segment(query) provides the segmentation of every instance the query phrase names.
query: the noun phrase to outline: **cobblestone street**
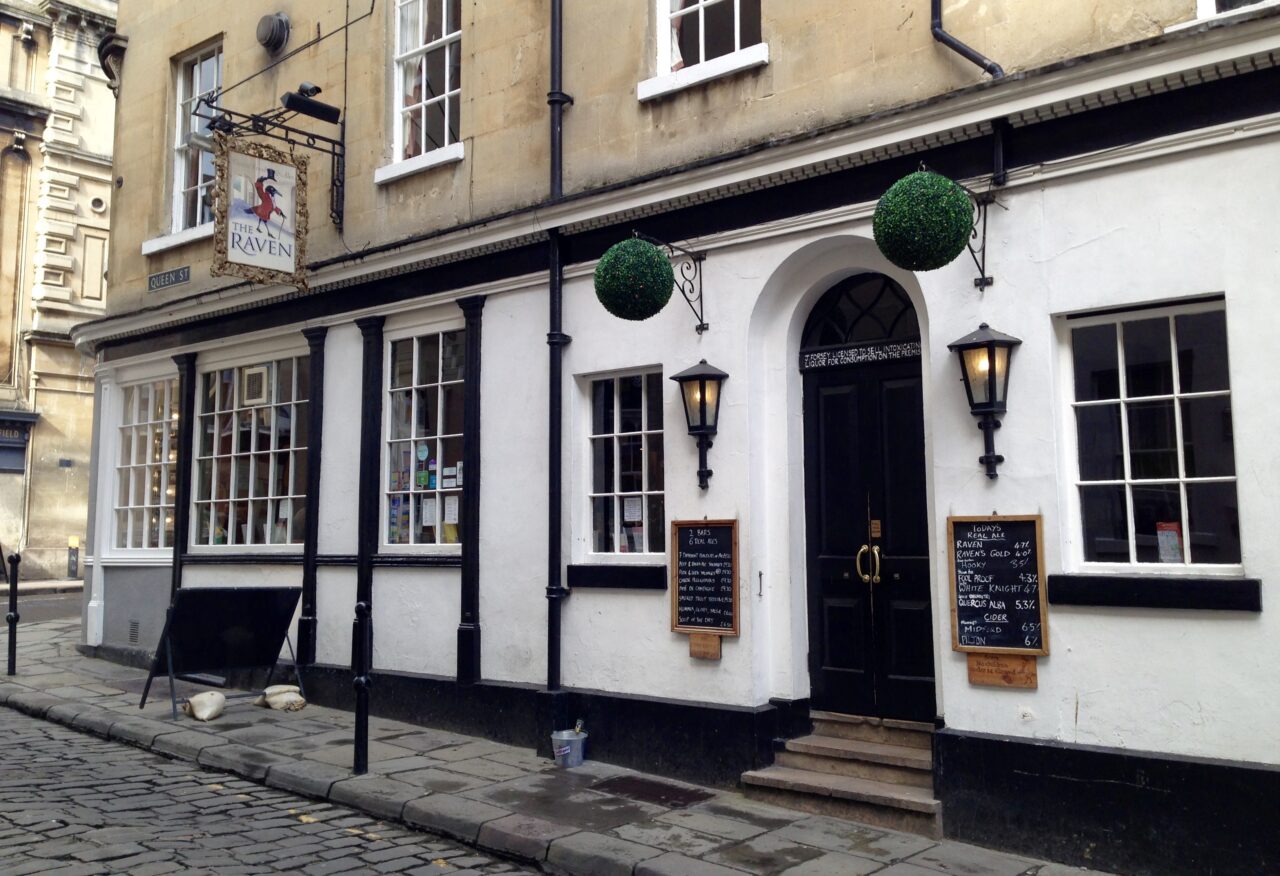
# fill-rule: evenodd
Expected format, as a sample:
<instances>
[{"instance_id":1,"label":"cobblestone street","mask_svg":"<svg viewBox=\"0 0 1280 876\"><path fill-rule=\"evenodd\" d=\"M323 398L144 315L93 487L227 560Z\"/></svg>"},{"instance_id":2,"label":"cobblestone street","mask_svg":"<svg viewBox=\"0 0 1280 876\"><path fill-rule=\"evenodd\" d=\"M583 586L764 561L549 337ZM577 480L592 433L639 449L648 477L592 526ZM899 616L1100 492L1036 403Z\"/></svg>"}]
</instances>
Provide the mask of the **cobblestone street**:
<instances>
[{"instance_id":1,"label":"cobblestone street","mask_svg":"<svg viewBox=\"0 0 1280 876\"><path fill-rule=\"evenodd\" d=\"M71 730L7 710L0 710L0 734L7 743L0 748L0 874L125 874L145 876L173 873L241 874L298 871L311 874L364 873L454 874L532 873L536 871L480 854L463 845L383 822L342 807L311 800Z\"/></svg>"}]
</instances>

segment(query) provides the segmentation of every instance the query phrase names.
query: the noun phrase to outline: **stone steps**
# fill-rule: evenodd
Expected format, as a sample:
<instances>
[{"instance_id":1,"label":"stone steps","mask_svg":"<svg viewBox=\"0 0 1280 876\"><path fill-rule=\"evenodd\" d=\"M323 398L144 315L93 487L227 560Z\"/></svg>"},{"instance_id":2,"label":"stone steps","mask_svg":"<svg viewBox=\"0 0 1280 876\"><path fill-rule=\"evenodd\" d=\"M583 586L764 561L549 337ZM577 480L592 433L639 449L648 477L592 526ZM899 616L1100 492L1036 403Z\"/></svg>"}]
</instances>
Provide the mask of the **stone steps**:
<instances>
[{"instance_id":1,"label":"stone steps","mask_svg":"<svg viewBox=\"0 0 1280 876\"><path fill-rule=\"evenodd\" d=\"M814 733L787 741L771 767L742 774L742 781L748 797L809 812L833 816L933 837L941 836L940 803L934 798L932 776L932 725L926 723L811 711Z\"/></svg>"}]
</instances>

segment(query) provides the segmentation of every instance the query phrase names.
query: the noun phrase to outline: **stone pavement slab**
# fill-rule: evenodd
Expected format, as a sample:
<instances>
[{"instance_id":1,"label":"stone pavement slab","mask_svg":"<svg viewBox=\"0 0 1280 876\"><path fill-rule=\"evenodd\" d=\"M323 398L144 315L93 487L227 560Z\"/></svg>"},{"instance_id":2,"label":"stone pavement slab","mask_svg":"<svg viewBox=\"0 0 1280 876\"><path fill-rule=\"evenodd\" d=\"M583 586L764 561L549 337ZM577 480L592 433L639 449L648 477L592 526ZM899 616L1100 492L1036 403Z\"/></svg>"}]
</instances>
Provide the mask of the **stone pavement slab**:
<instances>
[{"instance_id":1,"label":"stone pavement slab","mask_svg":"<svg viewBox=\"0 0 1280 876\"><path fill-rule=\"evenodd\" d=\"M95 856L78 833L105 825L100 815L85 811L77 823L66 806L24 808L16 825L76 825L65 834L41 834L40 849L82 867L129 860L128 872L161 875L167 862L146 857L159 850L184 855L182 871L252 872L281 864L281 854L313 855L306 872L496 873L519 866L492 857L535 861L547 872L577 876L744 876L862 876L875 873L890 876L1093 876L1083 871L973 847L807 814L590 760L575 769L559 769L533 751L374 716L370 723L369 774L353 777L353 715L313 705L298 713L280 713L235 700L218 720L204 724L171 716L167 689L141 710L137 704L145 675L75 653L76 623L32 624L23 644L23 670L12 682L0 683L0 703L54 722L198 764L207 771L197 783L174 772L193 768L172 760L157 762L173 802L158 808L156 793L138 786L128 764L138 753L100 769L94 787L78 789L82 799L108 813L169 823L182 818L197 819L205 831L200 842L170 836L133 855L127 844L141 841L126 833L91 845L93 849L124 849L120 857L75 858L70 848ZM395 822L436 833L437 856L400 853L401 845L421 839ZM217 856L243 840L261 845L229 866ZM320 802L297 801L283 818L271 816L279 802L294 793ZM0 870L7 872L9 841L0 823ZM439 835L490 850L487 855L443 839ZM228 826L226 815L241 812L241 827ZM343 815L345 804L369 815ZM332 829L341 833L323 841L315 838ZM0 776L0 802L9 784Z\"/></svg>"}]
</instances>

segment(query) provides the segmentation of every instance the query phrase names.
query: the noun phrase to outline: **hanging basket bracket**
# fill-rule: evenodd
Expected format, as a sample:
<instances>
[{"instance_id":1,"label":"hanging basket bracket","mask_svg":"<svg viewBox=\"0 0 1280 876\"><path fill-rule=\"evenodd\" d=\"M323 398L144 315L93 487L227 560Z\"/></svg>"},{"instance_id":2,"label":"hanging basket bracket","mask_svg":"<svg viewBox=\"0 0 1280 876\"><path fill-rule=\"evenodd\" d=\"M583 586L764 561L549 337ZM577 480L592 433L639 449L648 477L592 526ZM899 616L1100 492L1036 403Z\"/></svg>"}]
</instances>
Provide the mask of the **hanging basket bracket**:
<instances>
[{"instance_id":1,"label":"hanging basket bracket","mask_svg":"<svg viewBox=\"0 0 1280 876\"><path fill-rule=\"evenodd\" d=\"M706 252L690 250L675 244L660 240L637 231L633 231L633 236L667 250L669 258L672 262L675 274L675 288L679 290L696 318L695 330L699 335L708 330L709 326L704 317L704 305L701 264L706 258Z\"/></svg>"}]
</instances>

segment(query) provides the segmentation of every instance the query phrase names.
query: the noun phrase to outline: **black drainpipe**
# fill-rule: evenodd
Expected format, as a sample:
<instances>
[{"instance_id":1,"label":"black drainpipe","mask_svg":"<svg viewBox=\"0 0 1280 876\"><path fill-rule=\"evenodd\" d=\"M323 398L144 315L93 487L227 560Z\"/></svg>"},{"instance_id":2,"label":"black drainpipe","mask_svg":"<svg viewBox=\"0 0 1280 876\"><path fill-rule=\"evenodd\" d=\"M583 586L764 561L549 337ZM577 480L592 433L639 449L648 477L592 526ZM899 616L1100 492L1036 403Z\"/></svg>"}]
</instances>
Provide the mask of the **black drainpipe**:
<instances>
[{"instance_id":1,"label":"black drainpipe","mask_svg":"<svg viewBox=\"0 0 1280 876\"><path fill-rule=\"evenodd\" d=\"M547 653L547 692L560 691L561 623L561 601L569 595L561 580L562 496L562 370L563 349L572 339L562 331L562 310L563 256L559 229L551 229L548 233L549 288L549 327L547 342L549 346L548 455L548 550L546 595L548 602ZM551 0L551 29L550 90L547 97L550 110L550 201L559 200L563 194L563 114L565 105L572 103L572 98L562 91L563 26L562 0ZM558 714L562 709L553 705L549 717L552 729L563 729L564 715Z\"/></svg>"},{"instance_id":2,"label":"black drainpipe","mask_svg":"<svg viewBox=\"0 0 1280 876\"><path fill-rule=\"evenodd\" d=\"M943 29L942 18L942 0L931 0L931 29L934 39L980 67L994 78L998 79L1005 76L1005 72L1001 66L948 33Z\"/></svg>"}]
</instances>

